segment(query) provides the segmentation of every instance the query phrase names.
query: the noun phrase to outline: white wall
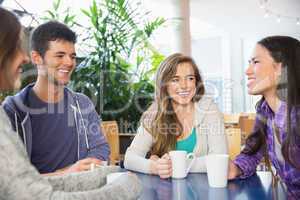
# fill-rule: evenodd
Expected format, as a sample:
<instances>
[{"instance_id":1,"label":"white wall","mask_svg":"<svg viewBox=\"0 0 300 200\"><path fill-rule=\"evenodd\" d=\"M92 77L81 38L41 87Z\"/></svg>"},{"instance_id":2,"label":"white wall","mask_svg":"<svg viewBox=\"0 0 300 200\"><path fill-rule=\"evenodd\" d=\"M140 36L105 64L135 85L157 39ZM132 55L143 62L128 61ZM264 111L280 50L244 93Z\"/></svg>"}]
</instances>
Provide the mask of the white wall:
<instances>
[{"instance_id":1,"label":"white wall","mask_svg":"<svg viewBox=\"0 0 300 200\"><path fill-rule=\"evenodd\" d=\"M212 96L218 104L221 109L223 108L223 69L222 56L223 58L222 51L222 36L211 36L213 37L201 38L194 38L192 41L192 56L196 62L200 70L202 76L205 82L205 87L208 94L212 95Z\"/></svg>"}]
</instances>

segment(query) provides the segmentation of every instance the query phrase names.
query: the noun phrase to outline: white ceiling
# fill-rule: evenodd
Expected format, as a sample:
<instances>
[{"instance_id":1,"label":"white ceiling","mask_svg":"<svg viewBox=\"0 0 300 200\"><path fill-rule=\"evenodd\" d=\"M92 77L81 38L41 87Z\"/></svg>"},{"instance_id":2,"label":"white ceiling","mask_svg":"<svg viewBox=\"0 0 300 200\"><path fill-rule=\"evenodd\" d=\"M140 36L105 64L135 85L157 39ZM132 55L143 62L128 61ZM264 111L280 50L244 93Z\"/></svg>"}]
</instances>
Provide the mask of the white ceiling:
<instances>
[{"instance_id":1,"label":"white ceiling","mask_svg":"<svg viewBox=\"0 0 300 200\"><path fill-rule=\"evenodd\" d=\"M269 35L281 34L293 36L300 39L300 25L296 25L296 18L300 16L300 0L190 0L191 23L192 35L195 38L200 37L206 34L212 35L212 33L219 34L223 32L239 36L243 38L260 38ZM178 4L178 0L142 0L146 7L152 11L157 16L163 16L167 18L172 17L174 11L171 8L170 4ZM17 0L24 8L30 12L40 15L47 9L51 9L52 0L47 0L40 4L35 3L37 0ZM79 8L86 7L91 3L91 0L86 1L78 0L62 0L64 6L68 6L72 5L72 10L79 10ZM265 10L260 8L260 1L268 2L266 7L272 11L281 15L281 22L277 24L277 16L271 14L268 18L264 18ZM3 5L12 8L16 8L20 9L14 0L5 0Z\"/></svg>"},{"instance_id":2,"label":"white ceiling","mask_svg":"<svg viewBox=\"0 0 300 200\"><path fill-rule=\"evenodd\" d=\"M272 11L268 18L263 17L265 13L264 9L260 8L260 2L263 0L190 0L191 18L192 24L194 27L197 22L206 23L210 26L220 29L231 34L235 34L241 37L261 37L278 34L288 35L300 38L300 25L296 25L296 20L298 16L300 19L300 0L267 0L266 8ZM277 15L274 14L281 14L281 22L277 23Z\"/></svg>"}]
</instances>

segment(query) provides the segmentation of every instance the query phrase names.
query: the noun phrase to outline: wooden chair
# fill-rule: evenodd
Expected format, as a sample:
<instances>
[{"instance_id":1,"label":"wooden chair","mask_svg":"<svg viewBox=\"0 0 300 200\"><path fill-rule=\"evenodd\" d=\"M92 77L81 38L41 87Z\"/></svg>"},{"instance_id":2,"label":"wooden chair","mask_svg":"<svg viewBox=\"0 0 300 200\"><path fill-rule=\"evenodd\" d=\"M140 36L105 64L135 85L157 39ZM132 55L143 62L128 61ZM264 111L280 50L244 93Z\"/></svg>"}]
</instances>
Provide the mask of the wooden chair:
<instances>
[{"instance_id":1,"label":"wooden chair","mask_svg":"<svg viewBox=\"0 0 300 200\"><path fill-rule=\"evenodd\" d=\"M117 121L102 121L101 124L101 128L104 135L105 136L110 147L111 152L110 155L110 164L114 165L118 163L120 159L119 134Z\"/></svg>"},{"instance_id":2,"label":"wooden chair","mask_svg":"<svg viewBox=\"0 0 300 200\"><path fill-rule=\"evenodd\" d=\"M224 123L226 128L233 127L237 127L239 123L239 119L240 115L238 114L230 114L224 113L223 115L224 119Z\"/></svg>"},{"instance_id":3,"label":"wooden chair","mask_svg":"<svg viewBox=\"0 0 300 200\"><path fill-rule=\"evenodd\" d=\"M236 156L240 154L241 150L241 130L238 128L227 128L226 127L225 132L227 136L227 137L229 152L230 159L233 160Z\"/></svg>"},{"instance_id":4,"label":"wooden chair","mask_svg":"<svg viewBox=\"0 0 300 200\"><path fill-rule=\"evenodd\" d=\"M246 139L251 133L253 129L255 121L255 118L251 117L251 118L248 116L240 116L239 121L239 126L241 130L242 136L242 143L243 145Z\"/></svg>"},{"instance_id":5,"label":"wooden chair","mask_svg":"<svg viewBox=\"0 0 300 200\"><path fill-rule=\"evenodd\" d=\"M256 113L249 113L248 116L249 119L251 119L255 120L256 116Z\"/></svg>"}]
</instances>

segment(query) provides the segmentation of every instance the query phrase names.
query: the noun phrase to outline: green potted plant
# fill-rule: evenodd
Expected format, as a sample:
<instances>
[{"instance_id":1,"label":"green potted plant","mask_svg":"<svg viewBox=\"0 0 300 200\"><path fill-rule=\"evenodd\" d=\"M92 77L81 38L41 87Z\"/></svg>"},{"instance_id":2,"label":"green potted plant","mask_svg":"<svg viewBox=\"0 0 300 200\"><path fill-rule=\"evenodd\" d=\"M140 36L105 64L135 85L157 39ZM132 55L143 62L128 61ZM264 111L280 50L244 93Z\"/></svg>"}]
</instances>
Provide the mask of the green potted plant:
<instances>
[{"instance_id":1,"label":"green potted plant","mask_svg":"<svg viewBox=\"0 0 300 200\"><path fill-rule=\"evenodd\" d=\"M152 96L154 89L152 78L159 64L164 58L151 44L149 40L155 30L165 23L165 19L161 18L156 18L153 20L148 20L148 12L142 10L140 1L136 3L128 0L113 0L93 1L88 10L81 10L88 19L89 24L81 25L76 21L76 16L70 13L70 9L66 9L59 15L61 2L62 1L58 0L53 3L53 10L47 10L47 16L43 19L55 19L75 28L84 28L86 35L84 39L78 43L89 51L86 56L79 58L79 64L72 76L72 80L70 86L75 90L84 93L92 99L96 107L103 120L117 120L120 128L120 132L128 132L135 131L140 117L142 113L149 105L152 100Z\"/></svg>"}]
</instances>

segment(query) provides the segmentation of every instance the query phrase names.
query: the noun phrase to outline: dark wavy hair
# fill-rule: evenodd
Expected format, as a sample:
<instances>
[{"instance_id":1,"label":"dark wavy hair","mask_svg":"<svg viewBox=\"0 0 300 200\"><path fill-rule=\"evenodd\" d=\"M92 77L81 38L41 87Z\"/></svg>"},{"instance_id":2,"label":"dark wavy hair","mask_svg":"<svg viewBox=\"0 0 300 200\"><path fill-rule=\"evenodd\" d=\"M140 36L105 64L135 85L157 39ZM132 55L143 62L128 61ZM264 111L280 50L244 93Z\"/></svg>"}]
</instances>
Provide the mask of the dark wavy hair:
<instances>
[{"instance_id":1,"label":"dark wavy hair","mask_svg":"<svg viewBox=\"0 0 300 200\"><path fill-rule=\"evenodd\" d=\"M48 46L50 41L54 41L59 40L66 41L70 42L74 44L76 43L76 34L68 27L66 25L56 21L49 21L49 22L42 24L36 28L34 30L31 35L31 50L37 51L43 58L44 56L46 51L48 50L49 46Z\"/></svg>"},{"instance_id":2,"label":"dark wavy hair","mask_svg":"<svg viewBox=\"0 0 300 200\"><path fill-rule=\"evenodd\" d=\"M277 86L277 93L279 98L287 103L287 134L286 138L282 142L282 154L285 160L295 168L300 169L299 163L298 163L293 159L300 155L295 155L293 147L300 144L297 144L296 138L300 138L300 123L298 113L300 102L300 41L294 38L286 36L270 36L272 37L267 37L261 40L257 43L267 49L274 61L282 64L282 71L279 83ZM246 142L247 142L249 148L244 148L243 153L251 155L257 152L261 147L265 148L266 153L266 143L265 132L264 128L266 121L262 116L260 120L256 120L256 123L259 123L257 127L253 132L248 138ZM262 105L260 104L264 101L264 97L257 103L257 109ZM268 156L267 154L264 156Z\"/></svg>"}]
</instances>

